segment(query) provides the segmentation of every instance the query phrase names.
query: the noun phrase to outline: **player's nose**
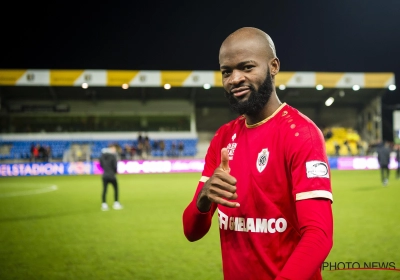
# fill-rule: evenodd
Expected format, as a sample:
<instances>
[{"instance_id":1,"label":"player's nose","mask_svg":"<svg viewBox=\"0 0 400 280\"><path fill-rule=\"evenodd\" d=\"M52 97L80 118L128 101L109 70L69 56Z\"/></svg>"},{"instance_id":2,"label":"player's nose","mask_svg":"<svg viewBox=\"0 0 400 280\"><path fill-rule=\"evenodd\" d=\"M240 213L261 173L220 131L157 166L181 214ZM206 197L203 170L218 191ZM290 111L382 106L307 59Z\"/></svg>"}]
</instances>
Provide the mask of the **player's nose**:
<instances>
[{"instance_id":1,"label":"player's nose","mask_svg":"<svg viewBox=\"0 0 400 280\"><path fill-rule=\"evenodd\" d=\"M245 81L245 76L244 76L242 71L237 70L233 70L229 78L229 84L234 87L235 87L241 84Z\"/></svg>"}]
</instances>

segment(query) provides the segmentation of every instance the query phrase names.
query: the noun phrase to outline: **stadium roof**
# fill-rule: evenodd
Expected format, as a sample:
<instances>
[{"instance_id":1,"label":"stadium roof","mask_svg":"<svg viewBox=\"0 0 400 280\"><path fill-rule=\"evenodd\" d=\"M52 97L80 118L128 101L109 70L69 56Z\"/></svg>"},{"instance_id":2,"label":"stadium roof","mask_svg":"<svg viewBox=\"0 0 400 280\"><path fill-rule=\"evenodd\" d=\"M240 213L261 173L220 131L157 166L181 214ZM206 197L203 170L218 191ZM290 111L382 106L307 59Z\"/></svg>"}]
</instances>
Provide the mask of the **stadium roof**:
<instances>
[{"instance_id":1,"label":"stadium roof","mask_svg":"<svg viewBox=\"0 0 400 280\"><path fill-rule=\"evenodd\" d=\"M222 86L221 75L219 71L155 71L133 70L92 70L88 69L78 70L53 70L47 69L43 70L23 69L0 69L0 86L81 86L86 82L88 86L107 87L119 87L125 84L132 87L159 87L169 83L172 87L203 87L206 83L212 87L218 87ZM275 79L276 86L282 86L294 88L313 88L320 84L325 88L352 88L355 84L362 88L386 88L391 85L395 85L395 80L394 73L389 72L371 73L337 72L280 72Z\"/></svg>"},{"instance_id":2,"label":"stadium roof","mask_svg":"<svg viewBox=\"0 0 400 280\"><path fill-rule=\"evenodd\" d=\"M197 106L226 106L226 100L223 93L221 75L219 71L173 71L117 70L93 70L89 69L73 70L31 69L0 69L0 93L3 101L22 100L53 100L59 102L70 100L83 100L87 99L96 100L125 99L146 101L156 99L190 99L195 101ZM326 100L330 97L335 97L334 106L351 106L361 109L373 99L384 94L390 86L394 87L395 81L394 73L386 72L365 73L361 72L280 72L275 78L278 96L283 101L295 106L307 107L324 106ZM171 88L167 91L164 87L167 83Z\"/></svg>"}]
</instances>

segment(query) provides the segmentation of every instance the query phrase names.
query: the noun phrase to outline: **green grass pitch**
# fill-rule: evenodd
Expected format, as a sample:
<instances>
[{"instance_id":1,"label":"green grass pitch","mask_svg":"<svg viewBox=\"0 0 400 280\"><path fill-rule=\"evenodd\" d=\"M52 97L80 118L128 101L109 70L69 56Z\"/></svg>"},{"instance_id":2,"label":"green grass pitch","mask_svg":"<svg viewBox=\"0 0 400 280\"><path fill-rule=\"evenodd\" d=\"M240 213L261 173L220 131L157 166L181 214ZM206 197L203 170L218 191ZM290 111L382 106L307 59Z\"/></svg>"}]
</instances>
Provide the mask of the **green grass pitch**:
<instances>
[{"instance_id":1,"label":"green grass pitch","mask_svg":"<svg viewBox=\"0 0 400 280\"><path fill-rule=\"evenodd\" d=\"M182 212L191 198L200 176L196 173L175 174L119 175L120 195L124 210L100 212L101 181L100 176L68 176L0 178L0 279L129 279L142 280L167 279L178 280L182 279L222 280L222 275L217 218L210 231L202 240L191 243L184 238L182 227ZM400 180L396 180L393 171L387 188L380 184L379 171L332 171L334 203L334 246L326 262L393 262L400 269ZM323 270L323 279L400 279L400 272L390 271L331 271ZM113 188L109 186L107 201L111 207L113 199ZM45 192L52 186L57 186L56 190Z\"/></svg>"}]
</instances>

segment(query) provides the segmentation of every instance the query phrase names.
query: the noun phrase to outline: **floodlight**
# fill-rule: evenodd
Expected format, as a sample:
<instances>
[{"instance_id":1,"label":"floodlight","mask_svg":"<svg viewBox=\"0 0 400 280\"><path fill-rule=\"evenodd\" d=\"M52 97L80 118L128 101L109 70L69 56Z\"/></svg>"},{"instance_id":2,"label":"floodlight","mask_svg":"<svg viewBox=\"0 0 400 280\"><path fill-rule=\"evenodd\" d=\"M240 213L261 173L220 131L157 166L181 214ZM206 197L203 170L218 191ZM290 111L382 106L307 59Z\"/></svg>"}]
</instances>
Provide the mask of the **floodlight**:
<instances>
[{"instance_id":1,"label":"floodlight","mask_svg":"<svg viewBox=\"0 0 400 280\"><path fill-rule=\"evenodd\" d=\"M333 104L334 100L334 98L333 97L329 97L325 102L326 107L327 106L331 106Z\"/></svg>"}]
</instances>

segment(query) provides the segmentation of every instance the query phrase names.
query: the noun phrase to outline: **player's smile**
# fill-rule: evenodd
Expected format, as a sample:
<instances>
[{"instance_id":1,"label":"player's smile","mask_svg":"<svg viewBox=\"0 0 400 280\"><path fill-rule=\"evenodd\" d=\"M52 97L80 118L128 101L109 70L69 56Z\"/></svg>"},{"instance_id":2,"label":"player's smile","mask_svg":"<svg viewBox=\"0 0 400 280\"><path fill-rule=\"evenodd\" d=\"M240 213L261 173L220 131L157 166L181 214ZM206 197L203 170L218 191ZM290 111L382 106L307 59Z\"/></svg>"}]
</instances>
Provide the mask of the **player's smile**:
<instances>
[{"instance_id":1,"label":"player's smile","mask_svg":"<svg viewBox=\"0 0 400 280\"><path fill-rule=\"evenodd\" d=\"M236 98L242 99L251 92L250 88L248 87L243 86L241 87L232 89L231 92Z\"/></svg>"}]
</instances>

